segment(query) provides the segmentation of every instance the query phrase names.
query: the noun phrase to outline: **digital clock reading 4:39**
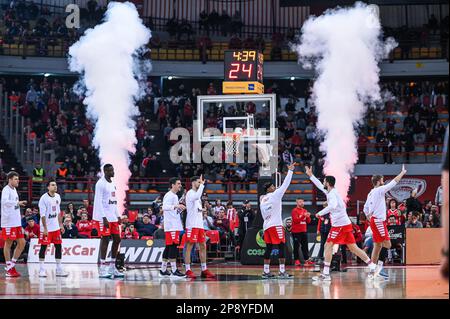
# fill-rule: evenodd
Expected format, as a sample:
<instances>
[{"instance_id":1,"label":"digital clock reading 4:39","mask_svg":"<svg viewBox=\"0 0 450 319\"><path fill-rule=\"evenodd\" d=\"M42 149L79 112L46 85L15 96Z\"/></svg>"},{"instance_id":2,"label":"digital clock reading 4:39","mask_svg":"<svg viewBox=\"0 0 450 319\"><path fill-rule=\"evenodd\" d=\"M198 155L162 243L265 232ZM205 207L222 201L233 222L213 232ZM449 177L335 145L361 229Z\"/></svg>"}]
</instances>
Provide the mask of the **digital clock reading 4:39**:
<instances>
[{"instance_id":1,"label":"digital clock reading 4:39","mask_svg":"<svg viewBox=\"0 0 450 319\"><path fill-rule=\"evenodd\" d=\"M261 83L263 82L263 61L264 59L262 54L255 50L228 50L224 52L224 62L225 72L224 81L257 81Z\"/></svg>"}]
</instances>

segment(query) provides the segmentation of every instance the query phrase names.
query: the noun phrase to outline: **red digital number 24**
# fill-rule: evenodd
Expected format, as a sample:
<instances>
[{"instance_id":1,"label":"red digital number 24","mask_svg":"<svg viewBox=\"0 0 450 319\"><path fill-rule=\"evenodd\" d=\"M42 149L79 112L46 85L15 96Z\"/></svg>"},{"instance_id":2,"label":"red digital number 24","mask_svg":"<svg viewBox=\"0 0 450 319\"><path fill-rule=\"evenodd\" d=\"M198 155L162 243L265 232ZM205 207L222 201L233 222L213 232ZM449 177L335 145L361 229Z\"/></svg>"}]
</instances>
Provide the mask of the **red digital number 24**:
<instances>
[{"instance_id":1,"label":"red digital number 24","mask_svg":"<svg viewBox=\"0 0 450 319\"><path fill-rule=\"evenodd\" d=\"M231 71L230 69L228 77L231 79L237 79L237 75L234 74L238 72L239 72L240 68L240 63L231 63Z\"/></svg>"},{"instance_id":2,"label":"red digital number 24","mask_svg":"<svg viewBox=\"0 0 450 319\"><path fill-rule=\"evenodd\" d=\"M253 69L253 65L251 64L250 63L246 69L246 64L235 63L231 63L231 68L229 72L228 77L231 79L236 79L239 77L235 74L238 73L240 70L242 73L246 73L248 78L251 78ZM241 66L242 66L242 70L241 71Z\"/></svg>"},{"instance_id":3,"label":"red digital number 24","mask_svg":"<svg viewBox=\"0 0 450 319\"><path fill-rule=\"evenodd\" d=\"M247 73L248 74L248 78L251 78L252 73L252 69L253 65L251 64L249 64L247 69L244 67L247 65L243 64L242 67L242 71L243 73Z\"/></svg>"}]
</instances>

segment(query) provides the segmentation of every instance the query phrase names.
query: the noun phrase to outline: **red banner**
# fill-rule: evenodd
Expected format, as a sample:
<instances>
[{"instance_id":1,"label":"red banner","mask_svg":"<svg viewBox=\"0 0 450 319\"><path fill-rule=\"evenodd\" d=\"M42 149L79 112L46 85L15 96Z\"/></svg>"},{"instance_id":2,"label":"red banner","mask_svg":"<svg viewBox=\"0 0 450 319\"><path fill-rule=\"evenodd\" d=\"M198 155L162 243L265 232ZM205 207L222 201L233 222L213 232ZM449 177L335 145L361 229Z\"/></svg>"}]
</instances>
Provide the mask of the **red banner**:
<instances>
[{"instance_id":1,"label":"red banner","mask_svg":"<svg viewBox=\"0 0 450 319\"><path fill-rule=\"evenodd\" d=\"M391 191L387 193L387 196L394 198L400 202L410 197L410 192L414 189L418 190L417 191L419 201L431 200L434 201L438 187L441 185L441 176L437 175L423 176L420 175L416 176L405 176ZM354 191L350 196L351 202L355 202L358 200L365 201L369 192L372 188L371 180L371 176L357 176L355 179L355 184ZM384 180L386 184L396 176L385 176Z\"/></svg>"}]
</instances>

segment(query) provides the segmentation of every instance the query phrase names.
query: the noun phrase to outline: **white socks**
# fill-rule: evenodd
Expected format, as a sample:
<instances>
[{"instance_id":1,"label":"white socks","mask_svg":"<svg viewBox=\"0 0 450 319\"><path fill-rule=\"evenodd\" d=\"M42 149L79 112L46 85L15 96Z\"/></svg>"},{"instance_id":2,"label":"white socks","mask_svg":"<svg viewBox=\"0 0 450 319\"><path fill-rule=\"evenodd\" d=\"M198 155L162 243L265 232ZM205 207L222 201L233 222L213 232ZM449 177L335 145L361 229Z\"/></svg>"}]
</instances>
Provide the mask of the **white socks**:
<instances>
[{"instance_id":1,"label":"white socks","mask_svg":"<svg viewBox=\"0 0 450 319\"><path fill-rule=\"evenodd\" d=\"M280 262L279 269L280 269L280 273L284 273L285 271L285 264L281 264Z\"/></svg>"},{"instance_id":2,"label":"white socks","mask_svg":"<svg viewBox=\"0 0 450 319\"><path fill-rule=\"evenodd\" d=\"M170 262L172 272L174 272L178 269L177 268L176 262Z\"/></svg>"},{"instance_id":3,"label":"white socks","mask_svg":"<svg viewBox=\"0 0 450 319\"><path fill-rule=\"evenodd\" d=\"M326 275L330 275L330 263L324 262L323 274Z\"/></svg>"},{"instance_id":4,"label":"white socks","mask_svg":"<svg viewBox=\"0 0 450 319\"><path fill-rule=\"evenodd\" d=\"M187 272L188 271L191 270L190 265L191 264L185 264L185 268Z\"/></svg>"},{"instance_id":5,"label":"white socks","mask_svg":"<svg viewBox=\"0 0 450 319\"><path fill-rule=\"evenodd\" d=\"M205 263L201 263L201 270L204 271L207 269L207 264Z\"/></svg>"},{"instance_id":6,"label":"white socks","mask_svg":"<svg viewBox=\"0 0 450 319\"><path fill-rule=\"evenodd\" d=\"M264 264L264 273L269 273L270 271L270 265L268 264Z\"/></svg>"},{"instance_id":7,"label":"white socks","mask_svg":"<svg viewBox=\"0 0 450 319\"><path fill-rule=\"evenodd\" d=\"M116 259L115 258L111 258L110 261L110 262L109 266L110 270L114 270L116 267L115 268L115 263Z\"/></svg>"},{"instance_id":8,"label":"white socks","mask_svg":"<svg viewBox=\"0 0 450 319\"><path fill-rule=\"evenodd\" d=\"M100 262L100 270L103 271L107 268L107 265L105 260L103 259L101 259Z\"/></svg>"},{"instance_id":9,"label":"white socks","mask_svg":"<svg viewBox=\"0 0 450 319\"><path fill-rule=\"evenodd\" d=\"M375 265L370 259L368 260L370 261L366 262L370 270L370 271L374 271L377 267L376 263Z\"/></svg>"},{"instance_id":10,"label":"white socks","mask_svg":"<svg viewBox=\"0 0 450 319\"><path fill-rule=\"evenodd\" d=\"M163 261L161 265L161 270L162 272L166 272L167 268L167 263L168 265L167 261Z\"/></svg>"}]
</instances>

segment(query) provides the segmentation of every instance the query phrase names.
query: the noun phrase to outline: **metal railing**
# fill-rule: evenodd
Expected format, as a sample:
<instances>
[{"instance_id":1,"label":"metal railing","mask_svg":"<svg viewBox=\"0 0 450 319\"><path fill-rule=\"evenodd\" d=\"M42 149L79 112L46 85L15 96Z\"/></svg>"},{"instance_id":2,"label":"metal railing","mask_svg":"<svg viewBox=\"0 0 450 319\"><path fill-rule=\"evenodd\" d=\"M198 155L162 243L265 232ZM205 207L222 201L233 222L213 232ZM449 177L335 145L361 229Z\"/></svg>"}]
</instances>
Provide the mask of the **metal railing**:
<instances>
[{"instance_id":1,"label":"metal railing","mask_svg":"<svg viewBox=\"0 0 450 319\"><path fill-rule=\"evenodd\" d=\"M244 181L238 181L228 180L224 181L216 180L214 181L209 181L205 190L207 196L214 195L214 197L220 196L224 199L232 201L235 195L257 195L257 184L256 180ZM126 201L130 202L130 194L155 195L155 197L163 195L168 191L169 186L169 178L156 178L131 178L129 182L129 189L126 193ZM94 190L97 177L85 177L81 178L67 177L65 179L57 178L58 188L60 193L65 195L70 194L80 194L90 201L93 201ZM31 202L36 202L45 191L45 187L46 183L49 178L45 178L44 181L33 181L32 176L21 176L19 189L22 199ZM286 195L310 195L313 197L312 202L315 206L315 190L305 190L301 192L294 190L287 190ZM191 187L190 178L180 178L187 192ZM0 179L0 186L5 185L7 181ZM52 176L53 174L47 172L46 176Z\"/></svg>"},{"instance_id":2,"label":"metal railing","mask_svg":"<svg viewBox=\"0 0 450 319\"><path fill-rule=\"evenodd\" d=\"M29 43L39 43L39 39L26 39L16 37L12 43L5 42L0 48L0 55L30 57L66 57L70 46L74 41L70 41L66 39L55 39L55 44L42 46ZM161 44L162 47L156 48L152 48L148 57L153 60L174 60L195 61L202 60L202 54L194 41L187 45L191 48L180 48L176 46L183 46L179 43L167 42ZM392 52L387 60L411 60L444 59L448 58L448 51L443 49L439 46L424 46L420 47L414 47L404 51L397 49ZM266 61L298 61L297 54L288 49L287 45L282 48L280 52L271 52L271 45L266 45L264 52L264 57ZM212 49L206 49L206 61L223 61L224 57L224 50L228 50L228 43L222 42L215 42Z\"/></svg>"},{"instance_id":3,"label":"metal railing","mask_svg":"<svg viewBox=\"0 0 450 319\"><path fill-rule=\"evenodd\" d=\"M388 148L384 145L376 144L367 144L366 149L362 151L360 145L358 151L359 159L359 163L364 165L368 158L375 156L381 156L388 161L382 162L392 162L401 157L402 161L406 160L410 160L421 158L420 163L439 163L441 160L443 145L438 143L415 143L414 146L416 148L421 147L425 149L421 150L415 150L407 152L405 149L405 146L401 146L397 144L391 147L391 150L385 150ZM367 150L370 146L373 150Z\"/></svg>"}]
</instances>

